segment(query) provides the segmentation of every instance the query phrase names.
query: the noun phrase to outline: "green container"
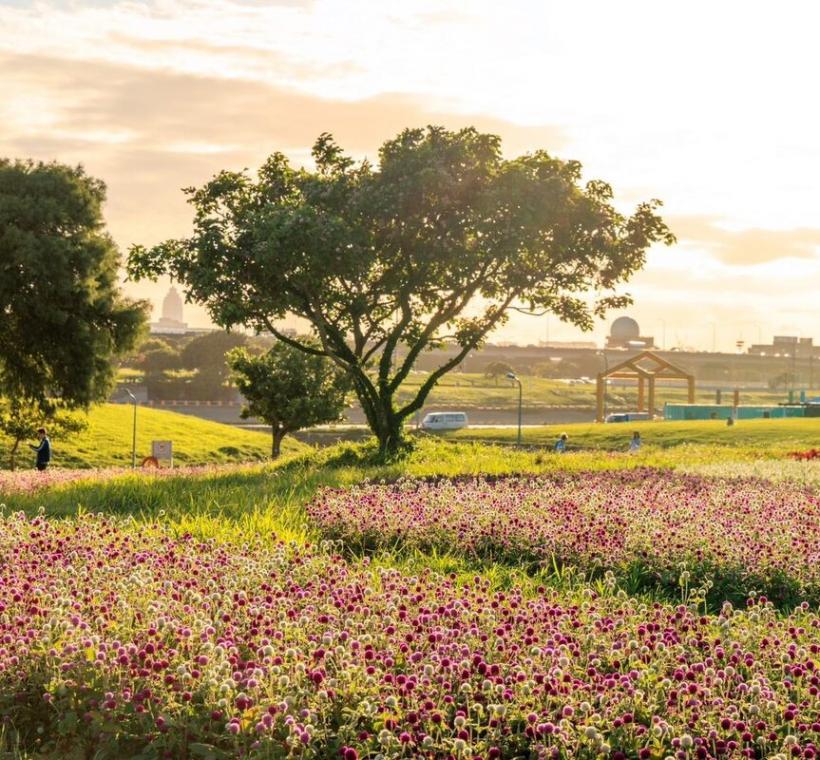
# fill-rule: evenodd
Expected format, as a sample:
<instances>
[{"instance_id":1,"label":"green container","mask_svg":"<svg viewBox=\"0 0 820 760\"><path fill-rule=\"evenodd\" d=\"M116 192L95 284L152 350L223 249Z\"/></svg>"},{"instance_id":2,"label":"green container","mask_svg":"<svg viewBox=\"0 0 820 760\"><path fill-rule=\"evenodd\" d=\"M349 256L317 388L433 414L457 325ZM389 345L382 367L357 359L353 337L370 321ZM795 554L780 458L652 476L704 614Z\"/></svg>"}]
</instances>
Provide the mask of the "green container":
<instances>
[{"instance_id":1,"label":"green container","mask_svg":"<svg viewBox=\"0 0 820 760\"><path fill-rule=\"evenodd\" d=\"M806 409L803 405L783 406L764 405L758 406L738 406L735 411L734 406L727 404L671 404L667 403L664 407L664 419L674 421L697 420L707 420L711 419L724 420L734 416L738 419L756 419L765 418L780 419L806 416Z\"/></svg>"}]
</instances>

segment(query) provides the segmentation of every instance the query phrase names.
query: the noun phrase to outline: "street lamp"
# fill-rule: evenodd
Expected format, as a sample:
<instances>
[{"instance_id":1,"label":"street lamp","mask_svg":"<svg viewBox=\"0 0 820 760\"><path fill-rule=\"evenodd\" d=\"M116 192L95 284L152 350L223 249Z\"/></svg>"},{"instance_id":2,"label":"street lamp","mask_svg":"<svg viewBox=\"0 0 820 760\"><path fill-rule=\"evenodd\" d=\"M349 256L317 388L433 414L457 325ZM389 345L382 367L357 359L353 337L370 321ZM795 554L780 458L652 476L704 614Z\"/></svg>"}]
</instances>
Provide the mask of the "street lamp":
<instances>
[{"instance_id":1,"label":"street lamp","mask_svg":"<svg viewBox=\"0 0 820 760\"><path fill-rule=\"evenodd\" d=\"M607 393L608 377L607 377L609 369L608 360L605 349L595 352L603 359L604 365L603 392L603 404L602 413L603 421L606 422L607 404L607 399L606 397Z\"/></svg>"},{"instance_id":2,"label":"street lamp","mask_svg":"<svg viewBox=\"0 0 820 760\"><path fill-rule=\"evenodd\" d=\"M132 469L136 469L136 442L137 420L137 400L133 393L129 389L125 388L124 390L131 399L133 403L133 415L132 438Z\"/></svg>"},{"instance_id":3,"label":"street lamp","mask_svg":"<svg viewBox=\"0 0 820 760\"><path fill-rule=\"evenodd\" d=\"M517 382L519 390L518 409L518 419L517 442L518 447L522 444L522 384L520 380L514 372L507 372L506 377L512 381Z\"/></svg>"}]
</instances>

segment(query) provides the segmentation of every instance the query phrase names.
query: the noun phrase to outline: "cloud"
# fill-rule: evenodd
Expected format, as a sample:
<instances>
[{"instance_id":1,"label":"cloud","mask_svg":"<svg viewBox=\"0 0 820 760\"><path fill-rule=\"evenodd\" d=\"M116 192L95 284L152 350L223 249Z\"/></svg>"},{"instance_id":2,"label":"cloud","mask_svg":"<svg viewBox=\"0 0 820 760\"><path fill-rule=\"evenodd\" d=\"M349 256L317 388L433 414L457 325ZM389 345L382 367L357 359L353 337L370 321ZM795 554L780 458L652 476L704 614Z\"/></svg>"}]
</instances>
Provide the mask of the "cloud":
<instances>
[{"instance_id":1,"label":"cloud","mask_svg":"<svg viewBox=\"0 0 820 760\"><path fill-rule=\"evenodd\" d=\"M781 259L793 258L800 259L815 259L820 249L820 228L803 227L788 229L772 229L758 228L730 229L723 225L720 217L708 215L669 216L667 222L678 238L679 243L706 249L714 258L726 264L743 266L763 264Z\"/></svg>"},{"instance_id":2,"label":"cloud","mask_svg":"<svg viewBox=\"0 0 820 760\"><path fill-rule=\"evenodd\" d=\"M309 160L309 148L320 133L329 130L346 150L356 157L374 156L380 144L405 127L434 123L456 128L468 124L502 135L504 149L510 156L540 147L554 152L565 144L564 132L556 126L521 126L493 117L436 112L419 98L390 93L358 101L333 100L257 82L147 69L110 63L65 60L39 55L0 55L4 98L0 103L0 155L83 163L89 172L109 183L108 221L117 241L124 247L136 242L150 243L187 232L190 215L180 188L200 184L221 169L255 168L274 150L286 152L296 164Z\"/></svg>"}]
</instances>

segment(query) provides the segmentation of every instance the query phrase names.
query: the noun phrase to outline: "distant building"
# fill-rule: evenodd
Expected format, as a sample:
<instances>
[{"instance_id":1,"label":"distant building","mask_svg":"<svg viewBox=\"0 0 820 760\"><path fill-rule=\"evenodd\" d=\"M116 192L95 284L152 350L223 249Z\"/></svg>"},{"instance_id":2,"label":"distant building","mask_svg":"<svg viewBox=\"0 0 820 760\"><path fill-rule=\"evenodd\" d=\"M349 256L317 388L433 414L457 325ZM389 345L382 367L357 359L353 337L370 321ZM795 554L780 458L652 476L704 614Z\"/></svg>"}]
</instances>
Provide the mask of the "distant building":
<instances>
[{"instance_id":1,"label":"distant building","mask_svg":"<svg viewBox=\"0 0 820 760\"><path fill-rule=\"evenodd\" d=\"M800 338L796 336L774 336L771 344L755 344L750 346L748 350L749 355L793 358L798 359L807 358L813 358L820 354L820 346L814 346L812 338Z\"/></svg>"},{"instance_id":2,"label":"distant building","mask_svg":"<svg viewBox=\"0 0 820 760\"><path fill-rule=\"evenodd\" d=\"M595 350L597 347L594 341L588 341L579 340L575 341L540 341L538 346L544 348L567 349L578 349Z\"/></svg>"},{"instance_id":3,"label":"distant building","mask_svg":"<svg viewBox=\"0 0 820 760\"><path fill-rule=\"evenodd\" d=\"M612 324L606 342L606 349L650 349L654 348L654 337L642 336L637 321L632 318L627 316L617 318Z\"/></svg>"},{"instance_id":4,"label":"distant building","mask_svg":"<svg viewBox=\"0 0 820 760\"><path fill-rule=\"evenodd\" d=\"M151 335L199 335L214 332L217 328L191 328L184 320L184 302L176 288L172 286L163 300L161 314L158 321L150 323L149 328Z\"/></svg>"},{"instance_id":5,"label":"distant building","mask_svg":"<svg viewBox=\"0 0 820 760\"><path fill-rule=\"evenodd\" d=\"M153 334L184 334L188 332L188 326L184 319L184 304L182 298L176 288L172 286L163 300L161 315L157 322L151 323L149 331Z\"/></svg>"}]
</instances>

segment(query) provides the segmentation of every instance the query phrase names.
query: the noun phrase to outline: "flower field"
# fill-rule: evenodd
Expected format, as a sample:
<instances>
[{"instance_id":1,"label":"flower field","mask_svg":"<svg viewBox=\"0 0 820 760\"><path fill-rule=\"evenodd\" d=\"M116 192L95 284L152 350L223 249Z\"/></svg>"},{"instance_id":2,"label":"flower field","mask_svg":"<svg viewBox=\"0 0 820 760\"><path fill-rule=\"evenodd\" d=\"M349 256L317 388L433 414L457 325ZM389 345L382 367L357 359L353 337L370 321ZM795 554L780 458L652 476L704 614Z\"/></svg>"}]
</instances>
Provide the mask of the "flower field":
<instances>
[{"instance_id":1,"label":"flower field","mask_svg":"<svg viewBox=\"0 0 820 760\"><path fill-rule=\"evenodd\" d=\"M729 462L691 463L682 464L675 468L680 472L683 472L721 478L759 478L776 482L786 481L797 484L816 488L820 487L820 460L789 460L777 460Z\"/></svg>"},{"instance_id":2,"label":"flower field","mask_svg":"<svg viewBox=\"0 0 820 760\"><path fill-rule=\"evenodd\" d=\"M742 602L751 591L765 592L779 604L820 600L820 498L815 490L788 482L775 483L753 478L708 478L645 468L620 472L560 473L548 477L422 481L407 480L388 485L365 485L350 489L325 490L308 508L309 517L319 525L324 537L342 541L356 553L386 549L454 552L491 561L514 563L539 563L558 568L571 567L590 577L610 569L620 576L638 578L641 583L675 589L682 580L684 585L712 582L711 598L719 603L727 598Z\"/></svg>"},{"instance_id":3,"label":"flower field","mask_svg":"<svg viewBox=\"0 0 820 760\"><path fill-rule=\"evenodd\" d=\"M260 467L257 465L223 464L225 465L197 465L169 468L143 468L134 470L118 467L93 469L83 468L52 468L42 472L32 469L12 471L0 470L0 495L31 494L46 490L88 481L102 483L124 477L150 478L185 477L199 477L226 472L234 472L253 467Z\"/></svg>"},{"instance_id":4,"label":"flower field","mask_svg":"<svg viewBox=\"0 0 820 760\"><path fill-rule=\"evenodd\" d=\"M820 617L805 604L785 616L763 600L739 611L726 604L719 615L702 615L692 606L650 603L617 592L609 575L606 591L498 590L480 577L462 582L430 572L413 575L396 568L377 569L309 548L258 543L239 546L172 536L156 525L136 529L100 516L60 522L17 514L4 519L0 533L0 711L23 744L46 756L64 756L77 745L106 757L523 757L815 757L820 736Z\"/></svg>"}]
</instances>

